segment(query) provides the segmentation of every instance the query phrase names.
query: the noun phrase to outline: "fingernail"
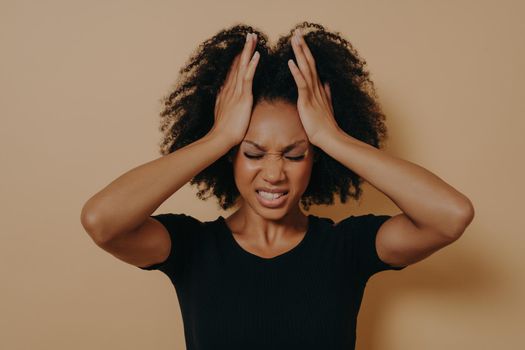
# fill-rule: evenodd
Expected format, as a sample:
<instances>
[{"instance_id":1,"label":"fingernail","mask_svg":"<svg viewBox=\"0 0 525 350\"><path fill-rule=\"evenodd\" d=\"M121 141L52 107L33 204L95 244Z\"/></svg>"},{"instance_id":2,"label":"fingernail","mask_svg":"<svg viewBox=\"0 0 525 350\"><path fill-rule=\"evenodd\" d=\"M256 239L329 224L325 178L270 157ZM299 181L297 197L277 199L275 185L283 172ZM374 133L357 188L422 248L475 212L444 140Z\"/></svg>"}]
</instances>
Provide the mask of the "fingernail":
<instances>
[{"instance_id":1,"label":"fingernail","mask_svg":"<svg viewBox=\"0 0 525 350\"><path fill-rule=\"evenodd\" d=\"M247 43L250 39L250 34L249 32L246 36L246 41Z\"/></svg>"}]
</instances>

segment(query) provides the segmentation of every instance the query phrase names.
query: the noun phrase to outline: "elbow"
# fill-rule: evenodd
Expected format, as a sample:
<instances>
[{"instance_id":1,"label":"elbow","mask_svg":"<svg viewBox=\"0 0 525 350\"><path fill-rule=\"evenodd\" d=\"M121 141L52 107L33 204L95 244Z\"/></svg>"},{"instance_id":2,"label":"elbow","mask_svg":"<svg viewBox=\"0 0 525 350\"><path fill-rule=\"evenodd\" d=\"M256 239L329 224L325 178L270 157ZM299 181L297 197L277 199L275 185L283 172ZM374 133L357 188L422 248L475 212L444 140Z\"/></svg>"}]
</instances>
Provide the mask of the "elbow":
<instances>
[{"instance_id":1,"label":"elbow","mask_svg":"<svg viewBox=\"0 0 525 350\"><path fill-rule=\"evenodd\" d=\"M472 203L469 199L465 197L465 199L461 205L459 205L456 211L454 223L453 228L450 233L451 239L455 240L459 239L463 234L468 226L470 225L473 220L475 215L475 211L474 207Z\"/></svg>"},{"instance_id":2,"label":"elbow","mask_svg":"<svg viewBox=\"0 0 525 350\"><path fill-rule=\"evenodd\" d=\"M80 222L84 229L96 244L99 245L103 243L105 239L101 232L98 218L97 214L93 211L88 209L85 204L81 211L80 218Z\"/></svg>"},{"instance_id":3,"label":"elbow","mask_svg":"<svg viewBox=\"0 0 525 350\"><path fill-rule=\"evenodd\" d=\"M458 216L462 227L464 231L469 224L473 221L475 214L475 210L473 204L469 199L465 197L465 200L463 204L459 207L458 212Z\"/></svg>"}]
</instances>

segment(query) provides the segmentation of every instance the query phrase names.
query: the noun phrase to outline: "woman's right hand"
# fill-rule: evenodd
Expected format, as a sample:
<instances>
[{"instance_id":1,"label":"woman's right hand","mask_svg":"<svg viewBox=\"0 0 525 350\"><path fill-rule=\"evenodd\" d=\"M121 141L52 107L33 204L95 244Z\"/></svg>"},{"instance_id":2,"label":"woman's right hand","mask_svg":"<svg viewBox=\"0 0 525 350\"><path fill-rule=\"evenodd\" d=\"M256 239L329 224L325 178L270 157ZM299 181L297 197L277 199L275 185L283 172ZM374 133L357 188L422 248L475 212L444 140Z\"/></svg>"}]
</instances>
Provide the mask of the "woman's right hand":
<instances>
[{"instance_id":1,"label":"woman's right hand","mask_svg":"<svg viewBox=\"0 0 525 350\"><path fill-rule=\"evenodd\" d=\"M239 144L245 136L250 120L253 101L252 84L254 73L260 56L259 52L252 53L256 47L257 38L256 34L247 34L247 39L243 49L234 59L223 84L220 89L217 95L215 104L214 117L215 121L213 126L212 131L221 137L225 137L227 141L233 146Z\"/></svg>"}]
</instances>

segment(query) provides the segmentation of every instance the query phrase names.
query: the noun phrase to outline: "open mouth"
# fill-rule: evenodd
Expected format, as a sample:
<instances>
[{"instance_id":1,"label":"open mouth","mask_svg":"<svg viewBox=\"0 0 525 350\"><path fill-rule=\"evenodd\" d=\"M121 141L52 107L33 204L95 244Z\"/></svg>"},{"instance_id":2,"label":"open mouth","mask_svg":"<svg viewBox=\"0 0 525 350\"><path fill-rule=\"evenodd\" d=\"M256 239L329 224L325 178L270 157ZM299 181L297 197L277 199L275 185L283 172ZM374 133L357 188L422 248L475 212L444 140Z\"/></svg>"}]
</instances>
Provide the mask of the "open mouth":
<instances>
[{"instance_id":1,"label":"open mouth","mask_svg":"<svg viewBox=\"0 0 525 350\"><path fill-rule=\"evenodd\" d=\"M267 200L274 200L288 194L288 192L278 193L273 193L267 192L260 190L256 190L257 193L263 198Z\"/></svg>"},{"instance_id":2,"label":"open mouth","mask_svg":"<svg viewBox=\"0 0 525 350\"><path fill-rule=\"evenodd\" d=\"M285 202L288 194L288 191L281 193L270 193L263 191L256 190L258 200L261 205L272 208L279 206Z\"/></svg>"}]
</instances>

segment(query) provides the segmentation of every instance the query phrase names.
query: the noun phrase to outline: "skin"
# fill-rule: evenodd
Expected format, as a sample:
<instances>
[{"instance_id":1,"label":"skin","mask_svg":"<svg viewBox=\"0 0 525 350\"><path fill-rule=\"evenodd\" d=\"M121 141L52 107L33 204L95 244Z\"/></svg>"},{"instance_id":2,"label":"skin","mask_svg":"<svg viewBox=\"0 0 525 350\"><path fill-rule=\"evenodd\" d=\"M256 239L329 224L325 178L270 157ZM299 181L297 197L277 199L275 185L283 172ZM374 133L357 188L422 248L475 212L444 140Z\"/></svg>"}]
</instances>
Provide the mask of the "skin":
<instances>
[{"instance_id":1,"label":"skin","mask_svg":"<svg viewBox=\"0 0 525 350\"><path fill-rule=\"evenodd\" d=\"M300 211L299 202L308 185L313 164L313 148L302 125L296 106L283 101L272 102L262 101L255 106L246 135L233 159L235 181L241 195L239 209L225 221L241 246L254 254L265 257L272 257L291 249L301 241L307 229L307 216ZM266 208L257 201L255 189L261 186L271 188L286 188L289 192L283 206L276 208ZM281 154L281 149L299 140L304 140L304 142ZM246 141L252 141L265 148L265 151ZM263 156L259 159L249 159L246 154L250 156ZM299 160L293 160L288 157L304 157Z\"/></svg>"},{"instance_id":2,"label":"skin","mask_svg":"<svg viewBox=\"0 0 525 350\"><path fill-rule=\"evenodd\" d=\"M315 67L315 62L304 39L299 33L291 41L297 63L290 60L288 64L298 89L297 106L275 102L268 104L261 103L252 111L251 83L259 55L253 53L256 39L248 35L243 53L236 58L216 102L215 124L208 135L183 148L130 170L113 181L87 201L81 212L82 225L97 244L121 259L138 266L148 266L165 260L170 250L170 238L165 228L150 216L156 208L197 174L221 157L235 145L250 139L266 147L269 156L258 162L243 158L244 142L234 160L235 180L241 192L242 206L227 221L239 242L247 250L264 257L272 257L293 248L303 238L307 223L306 218L298 209L298 202L309 181L312 164L311 153L303 162L293 163L280 159L273 154L300 137L307 137L309 150L314 145L331 157L353 171L393 201L403 212L388 219L378 230L375 247L381 260L393 266L413 264L458 239L473 219L475 210L469 199L437 176L421 166L391 155L352 137L338 127L333 114L330 86L320 82ZM257 204L254 191L257 186L272 185L285 185L290 191L289 198L282 209L265 209Z\"/></svg>"},{"instance_id":3,"label":"skin","mask_svg":"<svg viewBox=\"0 0 525 350\"><path fill-rule=\"evenodd\" d=\"M391 155L348 135L337 126L331 106L331 93L328 84L322 84L316 71L315 61L301 32L296 31L291 44L298 64L290 60L288 64L298 89L298 109L301 121L312 143L334 159L356 173L388 197L401 209L402 213L392 216L378 230L376 240L376 249L380 259L393 266L405 266L420 261L440 249L459 239L474 217L474 207L469 199L436 175L419 165Z\"/></svg>"},{"instance_id":4,"label":"skin","mask_svg":"<svg viewBox=\"0 0 525 350\"><path fill-rule=\"evenodd\" d=\"M321 82L317 73L314 59L301 33L298 29L292 37L291 42L297 63L289 59L288 66L298 88L297 112L304 131L310 143L318 147L331 157L356 173L392 200L403 211L385 222L378 230L376 241L376 250L381 260L393 266L405 266L421 260L458 239L473 219L475 210L469 199L433 173L416 164L391 155L352 137L340 129L335 121L329 84ZM265 179L269 179L268 174L275 174L275 182L280 169L271 161L257 172L251 169L244 160L235 159L236 181L240 186L244 204L228 221L233 232L237 230L237 236L247 240L249 246L264 250L283 247L301 241L296 239L286 241L286 237L294 237L293 228L300 226L302 216L298 213L296 201L298 192L294 192L293 203L285 213L262 211L255 205L253 193L255 186ZM259 122L252 129L250 136L262 138L274 152L287 131L277 122L271 127L264 128L265 123ZM287 172L279 178L293 188L302 188L301 179L292 172ZM271 118L272 113L257 113L262 119ZM305 171L302 175L311 175Z\"/></svg>"},{"instance_id":5,"label":"skin","mask_svg":"<svg viewBox=\"0 0 525 350\"><path fill-rule=\"evenodd\" d=\"M299 202L301 197L308 185L313 163L313 153L312 140L339 127L334 119L329 84L316 85L317 100L311 99L305 82L315 78L315 70L308 71L305 67L308 61L313 62L312 55L298 55L297 47L298 43L294 37L291 42L295 45L296 60L309 77L302 83L298 79L300 68L289 62L290 71L296 80L299 94L298 103L295 105L284 102L270 102L264 101L256 105L249 119L248 128L233 162L235 181L240 193L240 208L225 220L238 243L246 250L262 257L273 257L291 249L301 241L307 230L307 218L300 209ZM249 35L243 54L237 56L226 80L225 90L233 91L233 79L227 79L232 74L241 75L252 78L256 67L258 57L249 61L255 47L256 37ZM285 205L279 208L267 208L258 203L254 189L260 186L286 188L290 190ZM289 155L296 156L308 150L305 160L294 162L283 158L283 162L276 155L283 147L304 138L305 144L292 151ZM266 156L261 160L248 159L243 153L261 154L260 150L244 141L251 140L266 148ZM241 135L245 128L240 120L221 130L223 135L238 126ZM243 114L246 104L235 103L237 110L228 116L238 116ZM216 104L216 116L221 108L222 104ZM308 104L309 100L316 104Z\"/></svg>"}]
</instances>

